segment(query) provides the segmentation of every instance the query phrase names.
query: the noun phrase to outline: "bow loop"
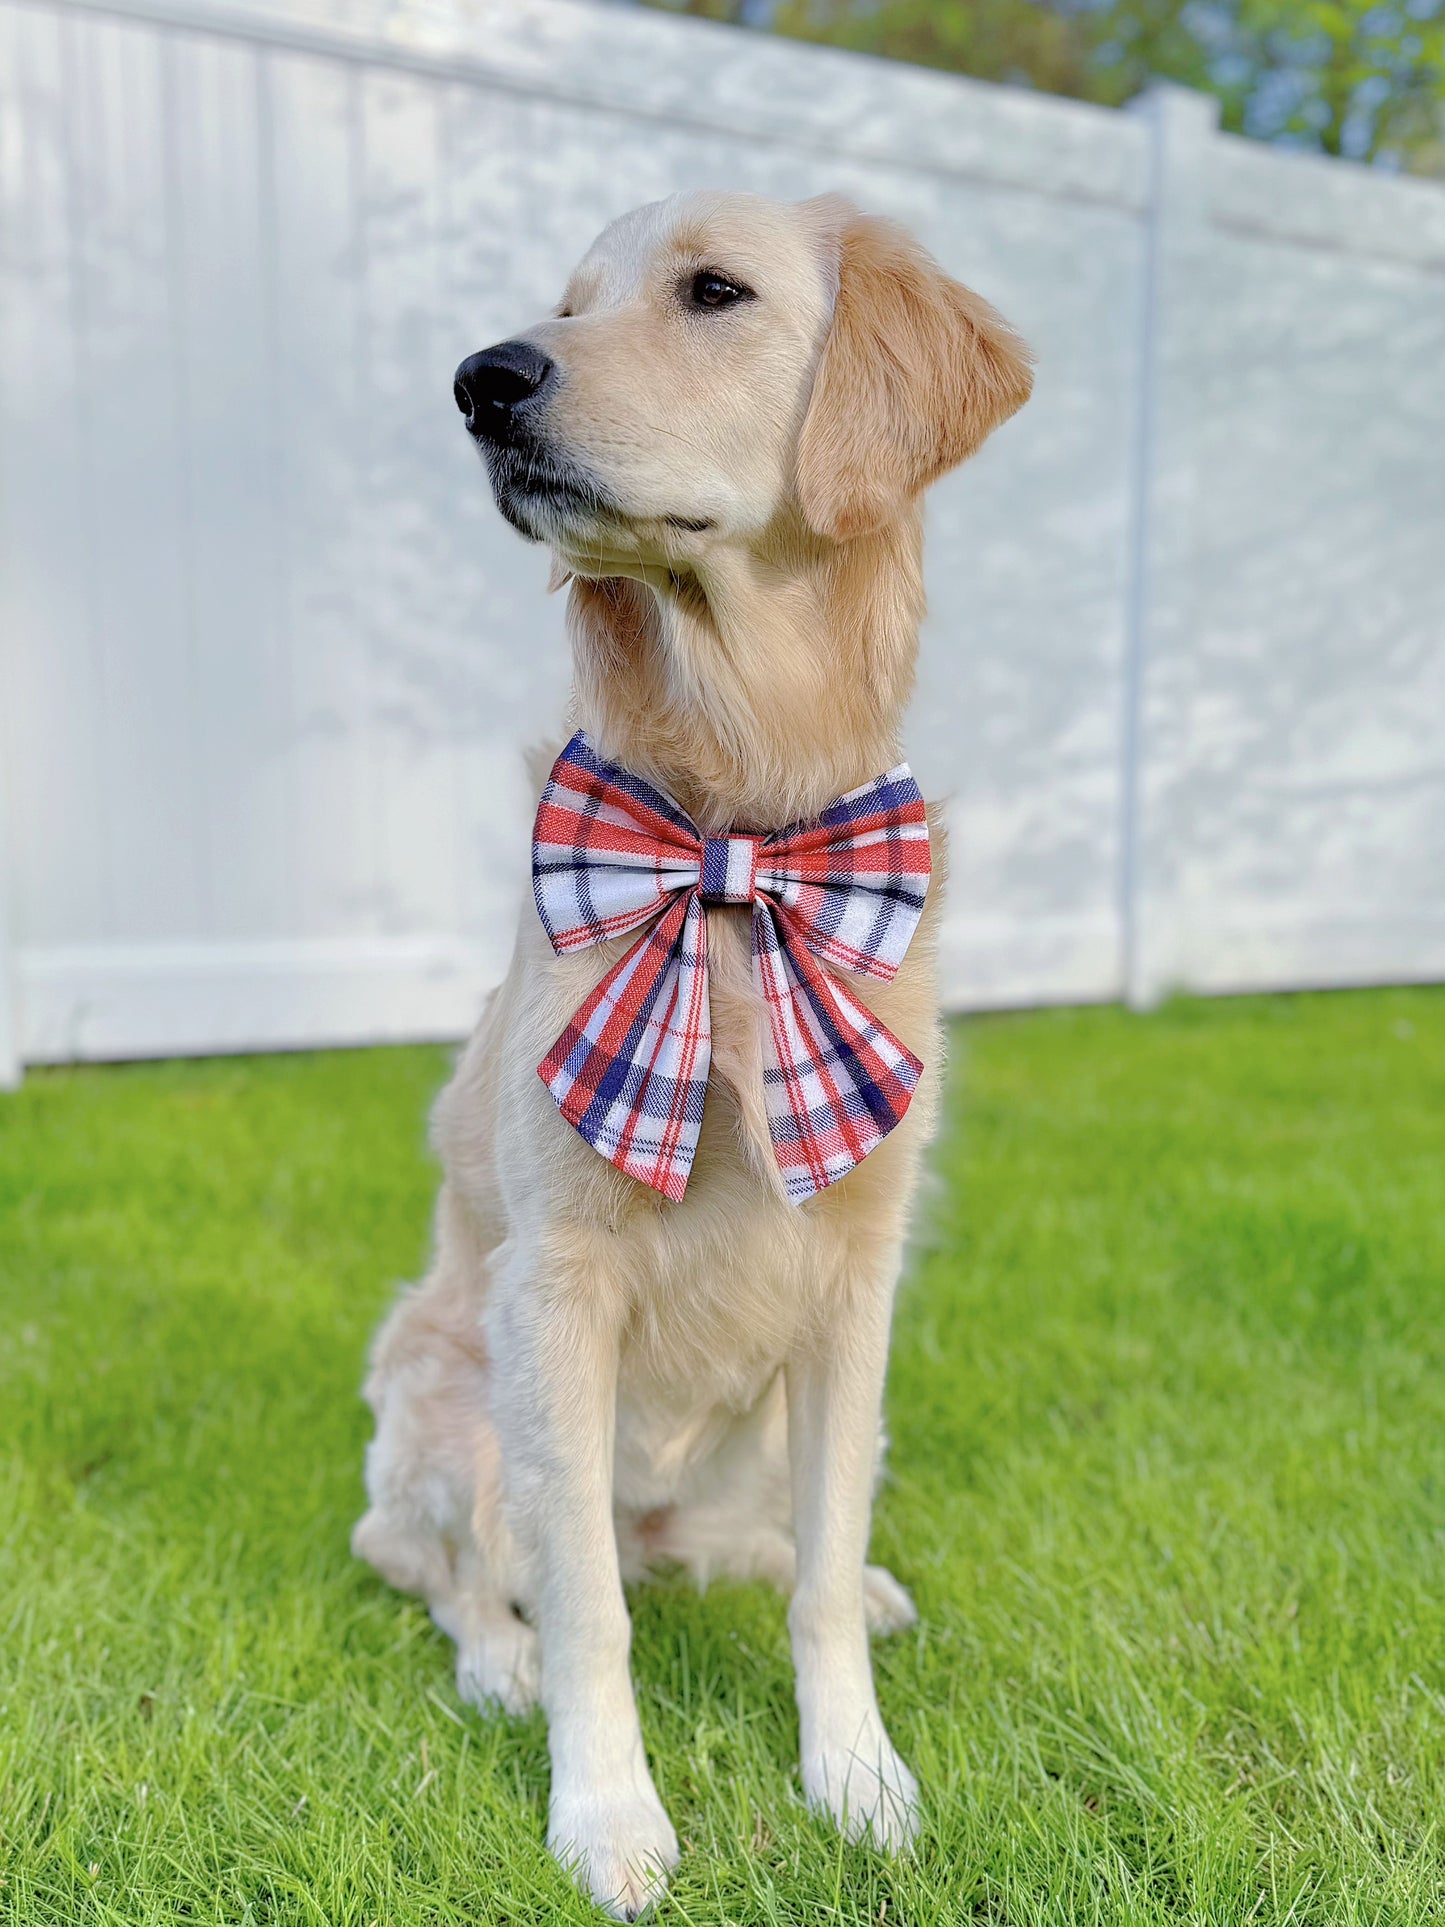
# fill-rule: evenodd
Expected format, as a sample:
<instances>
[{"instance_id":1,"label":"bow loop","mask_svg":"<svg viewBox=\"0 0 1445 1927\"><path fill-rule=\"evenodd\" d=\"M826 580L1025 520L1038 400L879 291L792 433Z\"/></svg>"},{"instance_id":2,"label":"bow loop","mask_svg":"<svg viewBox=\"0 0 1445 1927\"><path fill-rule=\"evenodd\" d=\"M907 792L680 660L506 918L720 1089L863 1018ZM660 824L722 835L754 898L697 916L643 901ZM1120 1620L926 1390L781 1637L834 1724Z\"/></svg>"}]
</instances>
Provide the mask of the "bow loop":
<instances>
[{"instance_id":1,"label":"bow loop","mask_svg":"<svg viewBox=\"0 0 1445 1927\"><path fill-rule=\"evenodd\" d=\"M931 872L926 805L906 763L837 800L822 813L816 825L784 831L766 840L758 856L758 888L794 913L808 948L829 965L886 981L895 977L921 916Z\"/></svg>"},{"instance_id":2,"label":"bow loop","mask_svg":"<svg viewBox=\"0 0 1445 1927\"><path fill-rule=\"evenodd\" d=\"M761 838L739 833L705 839L673 799L629 771L600 759L580 731L557 759L539 805L533 841L534 892L540 919L558 955L651 925L584 1002L538 1069L564 1116L611 1163L675 1201L684 1195L699 1138L711 1050L706 954L706 902L753 903L753 976L770 1018L763 1085L770 1132L786 1197L798 1204L851 1171L903 1117L923 1066L824 966L889 980L895 975L921 916L930 874L927 818L921 793L905 764L835 801L814 822Z\"/></svg>"},{"instance_id":3,"label":"bow loop","mask_svg":"<svg viewBox=\"0 0 1445 1927\"><path fill-rule=\"evenodd\" d=\"M689 817L668 797L632 773L598 758L580 730L556 760L538 806L533 833L533 886L538 915L556 953L585 948L641 927L660 914L673 894L695 887L702 871L703 839Z\"/></svg>"}]
</instances>

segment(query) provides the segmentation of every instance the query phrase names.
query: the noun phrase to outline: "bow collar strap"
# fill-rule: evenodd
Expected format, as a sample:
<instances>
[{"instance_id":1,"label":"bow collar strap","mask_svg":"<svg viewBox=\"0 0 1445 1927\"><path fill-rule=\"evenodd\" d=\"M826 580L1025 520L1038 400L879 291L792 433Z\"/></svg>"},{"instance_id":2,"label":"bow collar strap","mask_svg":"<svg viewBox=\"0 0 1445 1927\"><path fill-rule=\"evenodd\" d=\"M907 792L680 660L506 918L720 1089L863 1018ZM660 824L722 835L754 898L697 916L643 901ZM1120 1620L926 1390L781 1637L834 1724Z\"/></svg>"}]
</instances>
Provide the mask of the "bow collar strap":
<instances>
[{"instance_id":1,"label":"bow collar strap","mask_svg":"<svg viewBox=\"0 0 1445 1927\"><path fill-rule=\"evenodd\" d=\"M540 918L556 954L644 931L580 1007L538 1069L564 1116L605 1158L674 1201L683 1197L698 1143L711 1055L705 903L752 903L752 970L769 1015L763 1087L772 1142L789 1201L800 1203L851 1171L903 1117L923 1065L831 973L837 968L886 981L895 975L921 915L931 870L925 803L906 763L835 801L812 823L761 836L704 837L673 799L629 771L599 758L580 731L557 758L539 805L533 839L534 894Z\"/></svg>"}]
</instances>

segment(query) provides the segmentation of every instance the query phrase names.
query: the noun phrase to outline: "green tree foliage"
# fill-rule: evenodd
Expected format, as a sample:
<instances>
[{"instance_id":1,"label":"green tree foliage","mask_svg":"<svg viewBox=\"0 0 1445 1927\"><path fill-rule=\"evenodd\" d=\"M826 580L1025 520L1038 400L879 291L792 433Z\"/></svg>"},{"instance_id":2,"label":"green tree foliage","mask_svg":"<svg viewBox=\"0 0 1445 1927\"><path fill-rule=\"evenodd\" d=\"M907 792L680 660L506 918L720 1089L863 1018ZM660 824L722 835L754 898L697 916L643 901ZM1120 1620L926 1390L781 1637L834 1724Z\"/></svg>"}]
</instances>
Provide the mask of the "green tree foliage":
<instances>
[{"instance_id":1,"label":"green tree foliage","mask_svg":"<svg viewBox=\"0 0 1445 1927\"><path fill-rule=\"evenodd\" d=\"M1445 174L1445 0L653 0L694 14L1103 104L1118 106L1154 78L1166 78L1218 95L1226 128L1263 139L1427 173Z\"/></svg>"}]
</instances>

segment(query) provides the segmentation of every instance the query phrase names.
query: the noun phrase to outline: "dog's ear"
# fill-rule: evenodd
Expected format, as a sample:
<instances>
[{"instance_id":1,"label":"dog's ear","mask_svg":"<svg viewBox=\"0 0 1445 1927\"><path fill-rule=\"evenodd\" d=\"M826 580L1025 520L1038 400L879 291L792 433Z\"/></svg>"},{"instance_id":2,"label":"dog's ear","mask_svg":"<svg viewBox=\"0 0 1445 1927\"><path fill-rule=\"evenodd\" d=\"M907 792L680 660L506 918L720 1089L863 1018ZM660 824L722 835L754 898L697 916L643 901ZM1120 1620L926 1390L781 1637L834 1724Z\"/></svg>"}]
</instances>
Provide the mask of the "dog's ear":
<instances>
[{"instance_id":1,"label":"dog's ear","mask_svg":"<svg viewBox=\"0 0 1445 1927\"><path fill-rule=\"evenodd\" d=\"M880 528L932 482L967 457L1027 400L1033 383L1029 350L985 300L947 276L907 232L890 222L831 205L839 220L837 300L799 442L796 485L804 513L816 531L840 541Z\"/></svg>"}]
</instances>

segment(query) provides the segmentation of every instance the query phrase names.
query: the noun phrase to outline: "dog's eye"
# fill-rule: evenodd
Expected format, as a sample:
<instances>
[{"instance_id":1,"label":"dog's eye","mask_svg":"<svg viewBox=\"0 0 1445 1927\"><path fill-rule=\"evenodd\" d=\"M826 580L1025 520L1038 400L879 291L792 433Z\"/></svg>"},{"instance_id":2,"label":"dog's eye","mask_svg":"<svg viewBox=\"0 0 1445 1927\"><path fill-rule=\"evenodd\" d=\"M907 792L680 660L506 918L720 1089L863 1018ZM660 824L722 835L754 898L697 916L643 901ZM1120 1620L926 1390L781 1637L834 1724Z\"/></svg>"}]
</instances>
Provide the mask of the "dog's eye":
<instances>
[{"instance_id":1,"label":"dog's eye","mask_svg":"<svg viewBox=\"0 0 1445 1927\"><path fill-rule=\"evenodd\" d=\"M692 277L687 294L689 305L699 309L716 310L755 298L752 290L714 271L701 270Z\"/></svg>"}]
</instances>

